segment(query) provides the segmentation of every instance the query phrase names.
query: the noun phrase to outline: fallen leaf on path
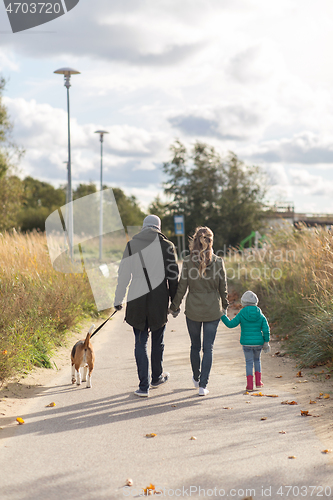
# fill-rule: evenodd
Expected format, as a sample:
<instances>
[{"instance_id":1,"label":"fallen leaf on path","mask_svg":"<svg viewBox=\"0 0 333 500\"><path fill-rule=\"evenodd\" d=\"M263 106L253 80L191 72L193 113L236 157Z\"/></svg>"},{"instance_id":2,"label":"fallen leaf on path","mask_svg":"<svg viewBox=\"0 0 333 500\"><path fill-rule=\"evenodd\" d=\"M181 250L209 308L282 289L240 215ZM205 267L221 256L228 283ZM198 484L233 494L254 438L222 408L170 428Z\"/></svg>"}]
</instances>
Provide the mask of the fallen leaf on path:
<instances>
[{"instance_id":1,"label":"fallen leaf on path","mask_svg":"<svg viewBox=\"0 0 333 500\"><path fill-rule=\"evenodd\" d=\"M190 440L196 440L198 439L194 436L191 436Z\"/></svg>"},{"instance_id":2,"label":"fallen leaf on path","mask_svg":"<svg viewBox=\"0 0 333 500\"><path fill-rule=\"evenodd\" d=\"M322 391L319 395L319 397L323 396L323 395Z\"/></svg>"},{"instance_id":3,"label":"fallen leaf on path","mask_svg":"<svg viewBox=\"0 0 333 500\"><path fill-rule=\"evenodd\" d=\"M244 395L248 395L249 393L250 392L246 391L245 390Z\"/></svg>"},{"instance_id":4,"label":"fallen leaf on path","mask_svg":"<svg viewBox=\"0 0 333 500\"><path fill-rule=\"evenodd\" d=\"M261 420L267 420L267 417L261 417L260 421Z\"/></svg>"},{"instance_id":5,"label":"fallen leaf on path","mask_svg":"<svg viewBox=\"0 0 333 500\"><path fill-rule=\"evenodd\" d=\"M282 378L284 376L281 375L279 375L274 378Z\"/></svg>"},{"instance_id":6,"label":"fallen leaf on path","mask_svg":"<svg viewBox=\"0 0 333 500\"><path fill-rule=\"evenodd\" d=\"M175 404L171 405L171 407L178 407L176 406L178 405Z\"/></svg>"},{"instance_id":7,"label":"fallen leaf on path","mask_svg":"<svg viewBox=\"0 0 333 500\"><path fill-rule=\"evenodd\" d=\"M296 459L296 456L292 455L293 456L288 456L288 459Z\"/></svg>"},{"instance_id":8,"label":"fallen leaf on path","mask_svg":"<svg viewBox=\"0 0 333 500\"><path fill-rule=\"evenodd\" d=\"M234 408L230 407L223 407L223 409L225 409L230 410Z\"/></svg>"},{"instance_id":9,"label":"fallen leaf on path","mask_svg":"<svg viewBox=\"0 0 333 500\"><path fill-rule=\"evenodd\" d=\"M299 404L295 401L291 401L285 400L287 401L282 401L281 404L288 405L297 405Z\"/></svg>"},{"instance_id":10,"label":"fallen leaf on path","mask_svg":"<svg viewBox=\"0 0 333 500\"><path fill-rule=\"evenodd\" d=\"M150 485L143 489L145 495L150 495L155 494L156 490L155 491L155 486L152 484L150 484Z\"/></svg>"},{"instance_id":11,"label":"fallen leaf on path","mask_svg":"<svg viewBox=\"0 0 333 500\"><path fill-rule=\"evenodd\" d=\"M302 371L298 371L297 375L295 376L298 377L303 377L302 373L300 372Z\"/></svg>"},{"instance_id":12,"label":"fallen leaf on path","mask_svg":"<svg viewBox=\"0 0 333 500\"><path fill-rule=\"evenodd\" d=\"M16 420L20 425L22 425L26 422L20 417L17 417Z\"/></svg>"},{"instance_id":13,"label":"fallen leaf on path","mask_svg":"<svg viewBox=\"0 0 333 500\"><path fill-rule=\"evenodd\" d=\"M260 396L261 397L265 395L261 392L257 392L259 393L252 393L251 396Z\"/></svg>"},{"instance_id":14,"label":"fallen leaf on path","mask_svg":"<svg viewBox=\"0 0 333 500\"><path fill-rule=\"evenodd\" d=\"M7 355L7 350L3 350L2 353L3 355Z\"/></svg>"},{"instance_id":15,"label":"fallen leaf on path","mask_svg":"<svg viewBox=\"0 0 333 500\"><path fill-rule=\"evenodd\" d=\"M156 437L156 434L154 433L148 433L150 434L146 434L147 439L148 438L151 438Z\"/></svg>"},{"instance_id":16,"label":"fallen leaf on path","mask_svg":"<svg viewBox=\"0 0 333 500\"><path fill-rule=\"evenodd\" d=\"M301 410L301 416L311 416L313 415L309 414L309 410Z\"/></svg>"},{"instance_id":17,"label":"fallen leaf on path","mask_svg":"<svg viewBox=\"0 0 333 500\"><path fill-rule=\"evenodd\" d=\"M278 395L272 394L267 394L266 397L280 397Z\"/></svg>"},{"instance_id":18,"label":"fallen leaf on path","mask_svg":"<svg viewBox=\"0 0 333 500\"><path fill-rule=\"evenodd\" d=\"M284 434L286 434L286 431L282 430L283 431L279 431L279 433Z\"/></svg>"},{"instance_id":19,"label":"fallen leaf on path","mask_svg":"<svg viewBox=\"0 0 333 500\"><path fill-rule=\"evenodd\" d=\"M46 407L52 407L56 406L56 403L54 402L49 403L51 404L46 405Z\"/></svg>"},{"instance_id":20,"label":"fallen leaf on path","mask_svg":"<svg viewBox=\"0 0 333 500\"><path fill-rule=\"evenodd\" d=\"M330 395L329 394L325 394L324 397L324 399L329 399L330 397Z\"/></svg>"},{"instance_id":21,"label":"fallen leaf on path","mask_svg":"<svg viewBox=\"0 0 333 500\"><path fill-rule=\"evenodd\" d=\"M317 402L310 399L309 404L317 404Z\"/></svg>"},{"instance_id":22,"label":"fallen leaf on path","mask_svg":"<svg viewBox=\"0 0 333 500\"><path fill-rule=\"evenodd\" d=\"M326 449L321 451L323 452L321 453L326 454L330 453L333 451L330 449Z\"/></svg>"},{"instance_id":23,"label":"fallen leaf on path","mask_svg":"<svg viewBox=\"0 0 333 500\"><path fill-rule=\"evenodd\" d=\"M129 479L126 479L126 486L133 486L133 480L131 478L127 478Z\"/></svg>"}]
</instances>

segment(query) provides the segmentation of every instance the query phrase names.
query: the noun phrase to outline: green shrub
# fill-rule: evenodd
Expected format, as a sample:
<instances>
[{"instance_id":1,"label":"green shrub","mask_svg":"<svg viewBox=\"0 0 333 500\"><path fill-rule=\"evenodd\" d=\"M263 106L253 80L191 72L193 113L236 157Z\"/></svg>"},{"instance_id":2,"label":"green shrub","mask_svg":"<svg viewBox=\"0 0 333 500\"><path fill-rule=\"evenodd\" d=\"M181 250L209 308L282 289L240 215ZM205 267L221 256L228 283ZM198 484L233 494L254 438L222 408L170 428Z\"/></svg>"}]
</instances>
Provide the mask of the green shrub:
<instances>
[{"instance_id":1,"label":"green shrub","mask_svg":"<svg viewBox=\"0 0 333 500\"><path fill-rule=\"evenodd\" d=\"M302 227L298 229L288 228L271 233L265 248L248 250L243 253L235 251L225 259L229 277L233 278L229 282L240 294L251 288L259 296L260 304L268 318L273 332L279 337L287 341L285 345L286 350L299 358L300 362L304 367L333 359L332 344L333 255L333 233L323 228L309 228Z\"/></svg>"},{"instance_id":2,"label":"green shrub","mask_svg":"<svg viewBox=\"0 0 333 500\"><path fill-rule=\"evenodd\" d=\"M72 327L85 316L98 315L91 290L86 274L64 274L54 271L49 258L45 235L36 233L29 234L5 233L0 236L0 306L1 310L0 321L0 382L21 371L26 371L35 366L41 366L50 367L50 357L54 349L62 344L65 338L66 330Z\"/></svg>"}]
</instances>

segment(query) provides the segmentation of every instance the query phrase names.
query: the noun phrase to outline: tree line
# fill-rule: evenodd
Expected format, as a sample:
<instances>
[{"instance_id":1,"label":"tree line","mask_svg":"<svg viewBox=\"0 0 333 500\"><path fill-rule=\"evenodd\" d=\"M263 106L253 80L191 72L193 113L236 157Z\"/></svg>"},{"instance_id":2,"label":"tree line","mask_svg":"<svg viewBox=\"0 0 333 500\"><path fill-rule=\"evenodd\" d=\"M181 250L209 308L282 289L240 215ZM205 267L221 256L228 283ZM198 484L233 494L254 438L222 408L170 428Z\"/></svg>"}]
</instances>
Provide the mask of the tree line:
<instances>
[{"instance_id":1,"label":"tree line","mask_svg":"<svg viewBox=\"0 0 333 500\"><path fill-rule=\"evenodd\" d=\"M223 249L227 246L236 246L254 230L261 230L263 223L264 198L266 193L266 181L262 170L257 166L247 166L231 151L224 159L211 145L197 141L189 151L178 139L174 144L170 146L171 156L170 161L164 163L163 169L167 179L164 185L164 193L170 201L162 202L160 197L156 198L149 208L151 212L160 216L163 221L164 230L173 234L173 216L182 214L185 218L186 234L191 236L198 225L209 226L215 234L214 243L215 250Z\"/></svg>"}]
</instances>

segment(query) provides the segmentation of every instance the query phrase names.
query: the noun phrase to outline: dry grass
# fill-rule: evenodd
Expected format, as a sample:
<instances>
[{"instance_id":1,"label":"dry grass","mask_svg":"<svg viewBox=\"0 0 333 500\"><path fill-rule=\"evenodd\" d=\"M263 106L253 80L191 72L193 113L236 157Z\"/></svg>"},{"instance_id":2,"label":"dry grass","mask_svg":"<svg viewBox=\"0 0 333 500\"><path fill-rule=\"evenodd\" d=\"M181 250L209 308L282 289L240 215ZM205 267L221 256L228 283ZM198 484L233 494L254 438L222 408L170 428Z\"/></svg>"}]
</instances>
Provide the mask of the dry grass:
<instances>
[{"instance_id":1,"label":"dry grass","mask_svg":"<svg viewBox=\"0 0 333 500\"><path fill-rule=\"evenodd\" d=\"M48 253L45 234L32 233L26 235L14 233L4 233L0 235L0 307L1 311L0 322L0 382L18 372L29 370L33 365L44 366L50 366L49 358L54 348L62 343L67 329L71 327L84 315L97 313L88 281L84 274L63 274L55 271L52 267Z\"/></svg>"},{"instance_id":2,"label":"dry grass","mask_svg":"<svg viewBox=\"0 0 333 500\"><path fill-rule=\"evenodd\" d=\"M240 292L250 289L256 292L260 299L260 305L267 315L275 333L283 339L287 340L286 349L291 353L299 357L300 363L307 366L333 359L333 316L332 312L333 300L333 233L323 228L316 228L308 229L303 227L297 230L289 228L271 234L266 248L257 251L247 252L243 254L236 253L227 259L227 266L230 278L235 272L235 278L231 281L236 289Z\"/></svg>"}]
</instances>

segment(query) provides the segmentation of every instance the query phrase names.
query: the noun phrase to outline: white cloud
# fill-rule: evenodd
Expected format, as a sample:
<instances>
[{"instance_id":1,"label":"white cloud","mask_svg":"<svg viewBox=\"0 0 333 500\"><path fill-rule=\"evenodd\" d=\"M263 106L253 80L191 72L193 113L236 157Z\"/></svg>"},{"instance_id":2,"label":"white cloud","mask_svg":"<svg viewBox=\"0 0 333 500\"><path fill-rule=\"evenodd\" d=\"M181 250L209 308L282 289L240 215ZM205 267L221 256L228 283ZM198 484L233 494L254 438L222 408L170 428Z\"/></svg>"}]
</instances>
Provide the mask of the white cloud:
<instances>
[{"instance_id":1,"label":"white cloud","mask_svg":"<svg viewBox=\"0 0 333 500\"><path fill-rule=\"evenodd\" d=\"M321 176L312 174L304 169L291 169L290 174L294 186L301 189L304 195L319 196L333 196L333 180L326 179Z\"/></svg>"},{"instance_id":2,"label":"white cloud","mask_svg":"<svg viewBox=\"0 0 333 500\"><path fill-rule=\"evenodd\" d=\"M327 136L321 136L309 131L305 131L290 138L284 138L279 140L265 141L258 145L252 152L252 157L258 159L262 159L266 161L309 164L326 163L333 163L333 137Z\"/></svg>"},{"instance_id":3,"label":"white cloud","mask_svg":"<svg viewBox=\"0 0 333 500\"><path fill-rule=\"evenodd\" d=\"M0 70L3 74L4 73L8 71L14 71L14 72L18 71L19 67L18 63L15 56L12 51L4 50L0 48Z\"/></svg>"},{"instance_id":4,"label":"white cloud","mask_svg":"<svg viewBox=\"0 0 333 500\"><path fill-rule=\"evenodd\" d=\"M308 179L299 173L307 167L325 174L329 183L333 160L333 75L328 64L333 37L330 20L333 8L329 0L321 0L321 7L307 0L300 6L294 1L282 0L277 4L263 0L225 0L160 0L156 3L149 0L99 0L97 9L89 2L81 2L68 14L49 24L46 29L56 33L29 33L0 37L0 69L13 73L7 88L12 98L5 100L14 121L14 135L17 143L26 147L27 152L22 164L26 172L53 181L63 179L66 173L63 162L67 157L67 119L64 89L60 77L52 74L53 69L67 65L76 67L83 73L74 79L71 91L73 175L75 182L99 179L99 142L95 130L102 128L110 132L104 142L104 166L106 180L143 194L148 185L160 190L161 174L160 165L170 157L168 147L176 136L187 145L198 138L212 144L223 154L231 150L247 161L264 164L269 173L272 192L276 197L294 199L302 192L311 201L312 192L330 193L319 179ZM8 30L7 20L0 20L1 28ZM289 166L298 172L290 175ZM312 186L301 185L311 180Z\"/></svg>"},{"instance_id":5,"label":"white cloud","mask_svg":"<svg viewBox=\"0 0 333 500\"><path fill-rule=\"evenodd\" d=\"M27 101L21 98L15 99L5 98L5 103L15 124L14 135L16 142L27 150L21 163L22 173L53 182L66 182L67 140L67 115L64 110L56 109L47 104L38 104L35 100ZM130 186L145 186L154 182L159 186L161 181L161 170L159 166L159 156L164 149L164 144L168 142L164 133L152 132L142 128L126 125L113 125L104 127L110 133L104 136L103 148L104 152L104 182L117 182ZM93 132L102 128L99 124L79 125L76 119L71 119L72 170L73 182L99 181L100 153L99 135Z\"/></svg>"}]
</instances>

